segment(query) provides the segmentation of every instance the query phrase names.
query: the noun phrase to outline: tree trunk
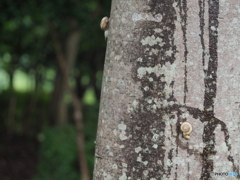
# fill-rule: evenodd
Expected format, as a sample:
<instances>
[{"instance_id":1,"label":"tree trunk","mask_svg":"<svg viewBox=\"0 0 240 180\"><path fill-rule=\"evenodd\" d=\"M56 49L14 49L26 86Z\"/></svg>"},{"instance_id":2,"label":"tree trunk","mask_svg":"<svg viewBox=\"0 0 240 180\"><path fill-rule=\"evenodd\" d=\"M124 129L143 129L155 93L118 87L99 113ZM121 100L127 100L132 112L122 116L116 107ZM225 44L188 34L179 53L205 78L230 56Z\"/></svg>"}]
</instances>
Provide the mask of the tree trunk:
<instances>
[{"instance_id":1,"label":"tree trunk","mask_svg":"<svg viewBox=\"0 0 240 180\"><path fill-rule=\"evenodd\" d=\"M84 127L82 111L82 106L81 101L74 90L69 89L71 94L72 99L74 108L74 120L76 125L77 133L77 143L79 158L79 162L81 175L81 179L84 180L90 180L90 177L86 159L85 146L84 131Z\"/></svg>"},{"instance_id":2,"label":"tree trunk","mask_svg":"<svg viewBox=\"0 0 240 180\"><path fill-rule=\"evenodd\" d=\"M30 95L27 103L26 104L24 117L23 122L23 134L28 135L32 135L33 130L32 126L36 127L36 125L33 121L35 112L37 105L37 96L39 87L39 76L36 70L35 69L34 75L34 79L35 85L34 83L34 88Z\"/></svg>"},{"instance_id":3,"label":"tree trunk","mask_svg":"<svg viewBox=\"0 0 240 180\"><path fill-rule=\"evenodd\" d=\"M240 129L239 82L240 56L238 48L240 33L240 26L238 22L239 8L237 0L228 1L211 0L207 1L203 0L193 1L182 0L174 1L165 0L159 1L152 0L148 1L142 0L138 1L130 0L121 1L113 0L107 49L102 89L98 129L96 145L94 179L114 179L125 180L130 179L134 180L141 179L151 180L164 179L209 179L214 175L217 179L218 173L231 172L239 173ZM184 137L179 125L185 121L192 124L193 130L188 141Z\"/></svg>"},{"instance_id":4,"label":"tree trunk","mask_svg":"<svg viewBox=\"0 0 240 180\"><path fill-rule=\"evenodd\" d=\"M74 109L74 114L73 116L75 121L77 132L77 136L76 138L78 150L79 162L81 177L82 180L88 180L90 179L88 167L86 159L84 147L85 143L84 139L84 135L83 131L84 127L82 113L82 106L80 98L79 98L74 90L74 88L71 88L68 81L69 76L73 66L77 58L77 53L78 45L80 38L80 31L78 28L74 28L74 30L68 37L68 39L66 45L66 55L64 55L63 50L62 50L60 41L56 35L56 33L52 26L52 37L53 39L55 52L57 56L57 60L59 68L64 78L65 90L66 91L68 90L71 96Z\"/></svg>"},{"instance_id":5,"label":"tree trunk","mask_svg":"<svg viewBox=\"0 0 240 180\"><path fill-rule=\"evenodd\" d=\"M60 40L60 38L56 31L54 26L50 23L50 27L51 35L53 40L55 51L57 58L56 58L59 69L57 72L58 73L56 78L55 87L53 94L52 104L51 106L53 119L55 120L56 124L63 124L67 122L67 113L66 104L64 101L64 97L67 91L69 77L72 70L74 64L77 58L77 54L78 46L80 39L80 32L79 28L76 28L76 25L72 19L73 22L69 24L71 25L72 30L67 37L66 43L63 44Z\"/></svg>"},{"instance_id":6,"label":"tree trunk","mask_svg":"<svg viewBox=\"0 0 240 180\"><path fill-rule=\"evenodd\" d=\"M9 86L10 92L9 103L8 107L7 122L7 134L9 138L13 135L14 132L15 118L16 105L17 101L15 91L13 84L13 80L14 74L16 67L14 66L10 69L9 74L9 82L10 88Z\"/></svg>"},{"instance_id":7,"label":"tree trunk","mask_svg":"<svg viewBox=\"0 0 240 180\"><path fill-rule=\"evenodd\" d=\"M64 103L64 98L66 91L66 89L67 77L65 77L60 69L58 69L56 75L54 85L54 90L52 94L52 97L50 105L51 114L52 120L53 120L55 124L63 124L67 122L67 107L65 101Z\"/></svg>"}]
</instances>

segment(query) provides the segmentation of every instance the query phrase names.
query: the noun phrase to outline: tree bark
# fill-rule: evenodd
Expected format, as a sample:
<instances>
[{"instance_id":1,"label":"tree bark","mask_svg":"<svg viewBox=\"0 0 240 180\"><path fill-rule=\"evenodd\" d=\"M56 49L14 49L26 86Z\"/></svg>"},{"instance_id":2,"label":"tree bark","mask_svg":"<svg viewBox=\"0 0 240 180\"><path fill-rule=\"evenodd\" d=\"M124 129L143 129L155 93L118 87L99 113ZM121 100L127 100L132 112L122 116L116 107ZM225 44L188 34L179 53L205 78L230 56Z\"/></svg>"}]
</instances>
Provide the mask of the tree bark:
<instances>
[{"instance_id":1,"label":"tree bark","mask_svg":"<svg viewBox=\"0 0 240 180\"><path fill-rule=\"evenodd\" d=\"M202 179L219 178L217 173L230 172L239 173L240 132L239 79L240 59L238 47L240 34L240 26L238 22L239 10L238 1L200 0L196 1L178 0L174 1L164 0L160 1L152 0L148 1L142 0L138 1L132 0L121 1L113 0L110 20L109 35L105 62L96 145L94 179L114 179L125 180L130 179L134 180L139 179L153 180L162 179ZM194 131L190 134L190 140L185 139L180 128L180 124L185 121L191 122Z\"/></svg>"}]
</instances>

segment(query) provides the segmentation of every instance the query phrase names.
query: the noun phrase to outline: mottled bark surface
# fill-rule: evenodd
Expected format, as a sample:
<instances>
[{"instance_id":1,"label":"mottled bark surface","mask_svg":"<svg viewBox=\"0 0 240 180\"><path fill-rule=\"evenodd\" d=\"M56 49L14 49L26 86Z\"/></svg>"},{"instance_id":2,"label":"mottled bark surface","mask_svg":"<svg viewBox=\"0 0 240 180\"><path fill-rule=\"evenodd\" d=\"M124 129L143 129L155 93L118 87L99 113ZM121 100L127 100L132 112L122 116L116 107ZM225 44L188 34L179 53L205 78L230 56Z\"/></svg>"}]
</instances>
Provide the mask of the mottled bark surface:
<instances>
[{"instance_id":1,"label":"mottled bark surface","mask_svg":"<svg viewBox=\"0 0 240 180\"><path fill-rule=\"evenodd\" d=\"M94 179L125 180L129 179L133 180L184 179L215 179L221 179L210 172L235 172L239 174L240 130L240 85L239 80L240 70L240 53L238 49L240 33L239 17L240 11L240 6L237 0L228 1L222 0L196 0L192 1L182 0L171 1L167 0L128 0L122 1L112 0L112 8L108 44L106 55L103 84L99 117L98 133L96 141L96 151ZM183 139L179 124L184 121L189 121L193 126L193 131L190 140Z\"/></svg>"}]
</instances>

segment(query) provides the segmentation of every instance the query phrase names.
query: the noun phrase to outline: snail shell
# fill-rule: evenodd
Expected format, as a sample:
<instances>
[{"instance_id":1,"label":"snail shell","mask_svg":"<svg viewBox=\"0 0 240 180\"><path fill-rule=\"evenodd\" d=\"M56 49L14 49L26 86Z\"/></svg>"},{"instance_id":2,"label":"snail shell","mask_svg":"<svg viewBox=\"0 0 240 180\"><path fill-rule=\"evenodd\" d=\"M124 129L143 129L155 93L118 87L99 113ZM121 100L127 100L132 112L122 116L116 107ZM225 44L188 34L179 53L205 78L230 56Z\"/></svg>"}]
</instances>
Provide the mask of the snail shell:
<instances>
[{"instance_id":1,"label":"snail shell","mask_svg":"<svg viewBox=\"0 0 240 180\"><path fill-rule=\"evenodd\" d=\"M181 127L180 128L183 133L183 136L187 139L189 140L190 138L190 136L189 136L191 133L193 129L191 123L190 123L186 121L182 123L181 122Z\"/></svg>"},{"instance_id":2,"label":"snail shell","mask_svg":"<svg viewBox=\"0 0 240 180\"><path fill-rule=\"evenodd\" d=\"M101 29L105 31L108 29L109 18L107 17L103 17L100 24Z\"/></svg>"}]
</instances>

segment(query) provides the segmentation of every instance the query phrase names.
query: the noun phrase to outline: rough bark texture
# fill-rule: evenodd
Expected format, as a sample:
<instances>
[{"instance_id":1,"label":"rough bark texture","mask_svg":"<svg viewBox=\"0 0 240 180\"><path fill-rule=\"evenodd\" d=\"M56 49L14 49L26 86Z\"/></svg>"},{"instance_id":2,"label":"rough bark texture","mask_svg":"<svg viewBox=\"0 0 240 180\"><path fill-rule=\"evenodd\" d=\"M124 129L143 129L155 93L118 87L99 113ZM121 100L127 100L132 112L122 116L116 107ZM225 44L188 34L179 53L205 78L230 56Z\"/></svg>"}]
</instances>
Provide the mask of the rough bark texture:
<instances>
[{"instance_id":1,"label":"rough bark texture","mask_svg":"<svg viewBox=\"0 0 240 180\"><path fill-rule=\"evenodd\" d=\"M240 92L239 74L240 64L240 53L238 49L240 33L239 17L240 7L237 0L228 1L222 0L196 0L192 1L182 0L171 1L167 0L127 0L123 1L113 0L107 49L106 56L99 117L98 133L96 141L96 146L94 179L125 180L130 179L134 180L183 179L211 179L212 172L239 172L240 130L240 104L239 100ZM187 121L194 125L190 140L184 140L179 126L182 121Z\"/></svg>"}]
</instances>

